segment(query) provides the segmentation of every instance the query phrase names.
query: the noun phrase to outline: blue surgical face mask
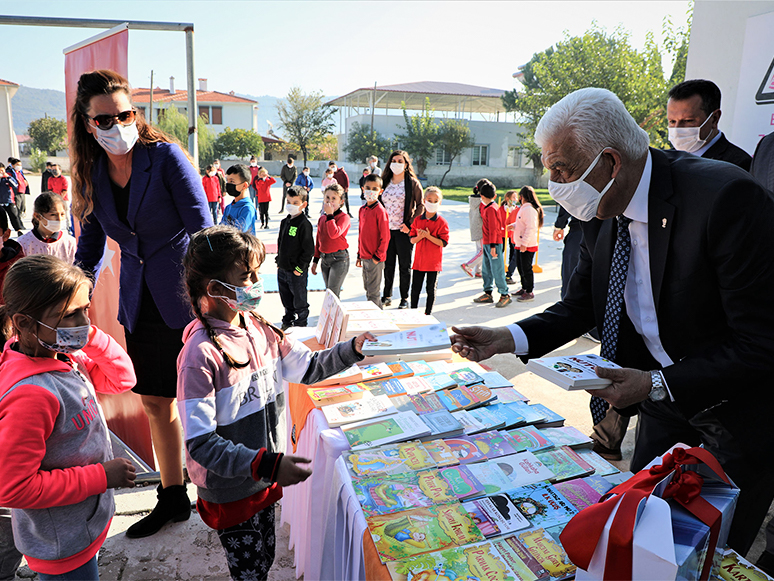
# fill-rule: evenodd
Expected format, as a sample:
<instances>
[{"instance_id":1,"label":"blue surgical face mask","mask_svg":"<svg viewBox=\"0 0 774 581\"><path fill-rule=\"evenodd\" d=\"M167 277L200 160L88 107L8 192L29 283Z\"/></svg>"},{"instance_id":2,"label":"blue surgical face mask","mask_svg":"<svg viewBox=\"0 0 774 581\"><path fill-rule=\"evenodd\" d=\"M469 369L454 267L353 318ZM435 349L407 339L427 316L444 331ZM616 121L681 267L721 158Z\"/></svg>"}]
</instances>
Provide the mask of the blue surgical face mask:
<instances>
[{"instance_id":1,"label":"blue surgical face mask","mask_svg":"<svg viewBox=\"0 0 774 581\"><path fill-rule=\"evenodd\" d=\"M72 327L59 327L53 328L31 317L30 318L39 324L51 330L56 332L56 343L52 344L43 341L37 336L39 344L48 350L60 353L67 354L73 353L85 347L89 339L89 333L91 328L90 321L87 325Z\"/></svg>"},{"instance_id":2,"label":"blue surgical face mask","mask_svg":"<svg viewBox=\"0 0 774 581\"><path fill-rule=\"evenodd\" d=\"M255 310L259 305L263 295L263 280L260 275L257 281L251 285L247 287L231 285L216 279L212 280L235 293L235 299L221 295L211 295L208 290L208 295L212 298L221 298L234 312L247 312Z\"/></svg>"}]
</instances>

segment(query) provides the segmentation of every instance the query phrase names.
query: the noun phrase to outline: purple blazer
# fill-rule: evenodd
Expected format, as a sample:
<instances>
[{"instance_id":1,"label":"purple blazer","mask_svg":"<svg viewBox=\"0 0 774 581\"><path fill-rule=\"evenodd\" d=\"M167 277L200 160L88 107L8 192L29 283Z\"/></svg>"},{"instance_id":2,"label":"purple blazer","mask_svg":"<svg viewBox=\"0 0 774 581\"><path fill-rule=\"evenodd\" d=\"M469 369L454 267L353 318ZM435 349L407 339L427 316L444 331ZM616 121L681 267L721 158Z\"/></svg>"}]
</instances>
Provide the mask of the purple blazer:
<instances>
[{"instance_id":1,"label":"purple blazer","mask_svg":"<svg viewBox=\"0 0 774 581\"><path fill-rule=\"evenodd\" d=\"M166 325L172 328L182 328L193 319L193 313L185 296L182 261L188 245L190 235L213 224L201 178L179 146L175 144L159 143L146 147L138 143L133 149L132 170L127 218L130 228L118 218L108 173L107 156L102 154L96 162L92 174L94 209L88 217L88 223L83 223L75 260L84 270L98 276L101 269L108 235L120 245L121 264L118 321L130 332L134 331L139 313L144 279Z\"/></svg>"}]
</instances>

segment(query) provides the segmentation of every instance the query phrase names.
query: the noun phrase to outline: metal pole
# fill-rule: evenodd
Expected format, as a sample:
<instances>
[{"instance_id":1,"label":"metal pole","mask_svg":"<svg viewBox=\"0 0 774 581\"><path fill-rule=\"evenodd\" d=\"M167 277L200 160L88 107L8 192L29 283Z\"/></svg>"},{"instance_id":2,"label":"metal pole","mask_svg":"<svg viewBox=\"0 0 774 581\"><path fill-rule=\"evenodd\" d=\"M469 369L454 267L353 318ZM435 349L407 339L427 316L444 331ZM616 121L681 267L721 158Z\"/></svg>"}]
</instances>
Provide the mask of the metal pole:
<instances>
[{"instance_id":1,"label":"metal pole","mask_svg":"<svg viewBox=\"0 0 774 581\"><path fill-rule=\"evenodd\" d=\"M193 25L185 30L186 38L186 60L187 76L188 98L188 118L189 122L188 135L188 147L189 153L193 159L195 167L198 169L199 165L198 154L198 111L196 89L195 85L196 81L194 67L194 48Z\"/></svg>"},{"instance_id":2,"label":"metal pole","mask_svg":"<svg viewBox=\"0 0 774 581\"><path fill-rule=\"evenodd\" d=\"M149 108L148 124L152 125L153 121L153 77L154 73L151 69L150 82Z\"/></svg>"},{"instance_id":3,"label":"metal pole","mask_svg":"<svg viewBox=\"0 0 774 581\"><path fill-rule=\"evenodd\" d=\"M129 28L137 30L182 31L193 30L193 23L172 23L149 21L137 21L93 19L34 17L0 15L0 24L13 25L89 28L112 28L128 21Z\"/></svg>"},{"instance_id":4,"label":"metal pole","mask_svg":"<svg viewBox=\"0 0 774 581\"><path fill-rule=\"evenodd\" d=\"M372 92L371 101L371 137L373 140L374 128L374 115L375 99L375 95L377 83L375 81L374 86L374 88Z\"/></svg>"}]
</instances>

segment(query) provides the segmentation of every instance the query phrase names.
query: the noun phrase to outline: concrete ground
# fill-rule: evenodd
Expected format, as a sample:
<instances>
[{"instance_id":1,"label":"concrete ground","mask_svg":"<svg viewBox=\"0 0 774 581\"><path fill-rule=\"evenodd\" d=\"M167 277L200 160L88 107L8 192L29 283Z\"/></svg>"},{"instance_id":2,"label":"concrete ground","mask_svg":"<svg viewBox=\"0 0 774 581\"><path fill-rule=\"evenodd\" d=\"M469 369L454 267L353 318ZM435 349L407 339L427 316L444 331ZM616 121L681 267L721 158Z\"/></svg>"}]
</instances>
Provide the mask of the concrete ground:
<instances>
[{"instance_id":1,"label":"concrete ground","mask_svg":"<svg viewBox=\"0 0 774 581\"><path fill-rule=\"evenodd\" d=\"M193 580L225 580L229 578L224 555L215 533L194 513L186 523L168 525L158 534L146 539L130 540L123 535L126 528L147 514L155 504L155 486L117 491L117 512L99 558L101 579L108 581ZM473 255L475 248L469 237L467 204L454 202L443 202L440 212L450 223L451 241L444 251L444 270L439 278L436 302L433 313L440 320L450 325L503 325L540 312L559 299L562 243L551 239L555 214L553 208L547 209L545 223L540 233L540 249L536 260L544 272L535 275L535 301L521 304L516 302L500 310L490 305L475 305L471 300L482 292L481 279L470 279L458 266ZM590 434L591 423L586 392L568 392L526 371L524 365L514 355L497 355L485 363L514 381L515 387L533 401L542 403L566 418L566 423ZM351 201L354 218L348 237L351 263L341 296L342 300L365 300L360 269L355 267L357 240L357 210L360 204L359 194L354 190ZM288 549L288 532L278 528L277 556L269 578L274 581L294 580L293 551ZM281 215L277 214L282 190L274 187L272 194L270 230L258 230L259 237L266 242L276 242ZM279 323L283 310L278 294L266 294L259 310L272 321ZM598 353L599 344L580 338L558 349L554 354ZM631 422L623 447L624 459L616 464L623 470L627 469L633 448L636 419ZM308 294L311 311L310 325L316 324L324 293L313 292ZM322 206L322 194L314 189L310 205L312 220L315 225ZM763 549L763 530L747 557L754 562ZM273 255L269 255L262 269L264 273L277 272ZM25 566L20 572L20 578L36 578ZM396 273L393 308L397 306L398 290ZM189 486L189 494L193 499L196 490ZM420 307L424 306L424 291L420 299Z\"/></svg>"}]
</instances>

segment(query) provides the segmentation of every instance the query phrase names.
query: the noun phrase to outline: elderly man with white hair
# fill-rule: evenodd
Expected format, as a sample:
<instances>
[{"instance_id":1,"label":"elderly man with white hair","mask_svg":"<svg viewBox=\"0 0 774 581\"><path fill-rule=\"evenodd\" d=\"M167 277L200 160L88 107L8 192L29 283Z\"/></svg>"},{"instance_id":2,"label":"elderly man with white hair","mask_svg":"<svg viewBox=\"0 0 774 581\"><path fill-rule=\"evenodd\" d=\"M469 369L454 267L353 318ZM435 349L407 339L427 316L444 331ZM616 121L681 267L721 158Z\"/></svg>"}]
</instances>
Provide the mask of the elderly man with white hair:
<instances>
[{"instance_id":1,"label":"elderly man with white hair","mask_svg":"<svg viewBox=\"0 0 774 581\"><path fill-rule=\"evenodd\" d=\"M677 442L706 446L742 490L728 543L743 554L749 549L774 495L774 431L768 426L774 406L774 391L770 388L774 369L774 310L770 299L774 284L774 250L769 233L774 220L774 198L739 167L678 152L649 149L647 133L639 127L618 98L607 90L588 88L575 91L554 105L540 121L534 140L542 147L543 164L550 171L549 194L582 222L583 238L580 260L564 299L537 315L501 328L472 327L454 328L453 350L477 362L498 353L514 353L524 361L543 356L596 326L602 334L602 353L623 367L619 370L598 370L599 375L613 380L611 386L593 392L625 416L639 414L632 470L636 471ZM591 411L602 419L607 405Z\"/></svg>"}]
</instances>

